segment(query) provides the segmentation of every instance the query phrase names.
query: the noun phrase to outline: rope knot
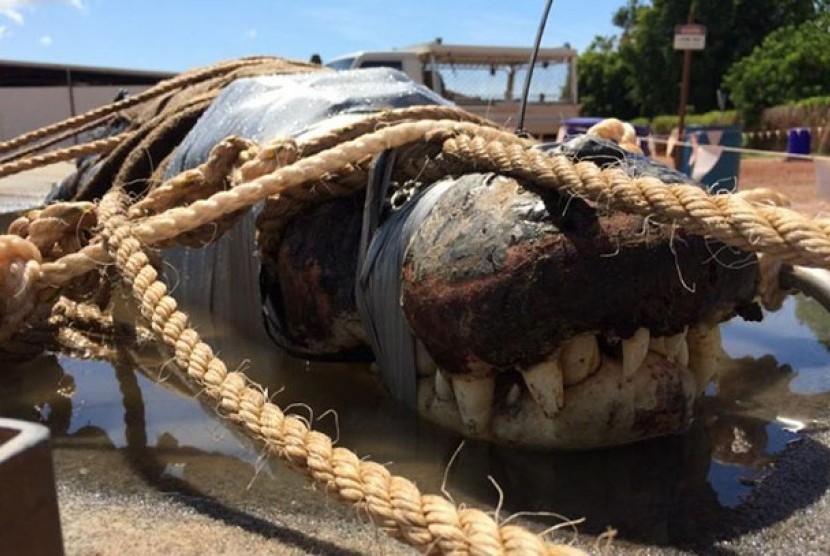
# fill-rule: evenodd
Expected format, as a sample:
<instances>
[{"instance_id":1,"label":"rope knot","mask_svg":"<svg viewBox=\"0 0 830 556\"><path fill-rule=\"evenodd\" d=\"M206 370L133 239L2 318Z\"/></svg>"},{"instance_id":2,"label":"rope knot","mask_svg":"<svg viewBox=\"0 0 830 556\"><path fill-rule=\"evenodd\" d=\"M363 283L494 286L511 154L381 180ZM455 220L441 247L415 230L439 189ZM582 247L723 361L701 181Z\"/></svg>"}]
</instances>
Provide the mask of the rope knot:
<instances>
[{"instance_id":1,"label":"rope knot","mask_svg":"<svg viewBox=\"0 0 830 556\"><path fill-rule=\"evenodd\" d=\"M599 122L587 130L587 135L616 141L625 151L641 154L643 153L637 142L636 130L631 124L615 118L608 118Z\"/></svg>"},{"instance_id":2,"label":"rope knot","mask_svg":"<svg viewBox=\"0 0 830 556\"><path fill-rule=\"evenodd\" d=\"M90 202L65 202L49 205L41 210L34 210L19 218L10 226L9 231L32 242L46 259L55 259L67 254L76 252L82 248L91 235L93 229L97 226L98 220L94 204Z\"/></svg>"},{"instance_id":3,"label":"rope knot","mask_svg":"<svg viewBox=\"0 0 830 556\"><path fill-rule=\"evenodd\" d=\"M248 182L265 175L270 174L280 168L291 165L301 157L300 147L293 138L279 138L264 146L259 147L254 144L247 152L247 158L234 174L231 181L235 184Z\"/></svg>"},{"instance_id":4,"label":"rope knot","mask_svg":"<svg viewBox=\"0 0 830 556\"><path fill-rule=\"evenodd\" d=\"M241 164L240 155L248 151L255 151L259 148L255 142L241 137L231 136L218 143L210 152L207 162L203 165L202 172L204 184L209 190L209 194L222 190L227 189L230 176L234 168Z\"/></svg>"},{"instance_id":5,"label":"rope knot","mask_svg":"<svg viewBox=\"0 0 830 556\"><path fill-rule=\"evenodd\" d=\"M33 243L16 235L0 235L0 342L10 338L19 328L35 307L38 300L35 285L41 276L40 265L42 261L41 253Z\"/></svg>"}]
</instances>

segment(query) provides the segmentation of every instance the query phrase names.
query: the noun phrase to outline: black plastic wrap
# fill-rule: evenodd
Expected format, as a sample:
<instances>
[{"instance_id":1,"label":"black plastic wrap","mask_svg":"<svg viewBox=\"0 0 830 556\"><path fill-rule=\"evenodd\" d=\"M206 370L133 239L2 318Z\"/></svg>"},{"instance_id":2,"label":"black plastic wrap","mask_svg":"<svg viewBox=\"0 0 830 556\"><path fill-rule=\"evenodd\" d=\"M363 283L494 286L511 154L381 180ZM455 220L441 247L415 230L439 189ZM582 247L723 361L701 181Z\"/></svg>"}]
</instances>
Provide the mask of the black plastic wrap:
<instances>
[{"instance_id":1,"label":"black plastic wrap","mask_svg":"<svg viewBox=\"0 0 830 556\"><path fill-rule=\"evenodd\" d=\"M332 128L344 116L370 113L389 108L399 108L420 105L451 104L424 86L414 83L402 72L387 68L368 69L339 72L254 77L238 80L226 87L179 146L167 171L169 177L204 162L213 146L228 136L238 136L262 142L285 136L294 137L313 132L318 127Z\"/></svg>"}]
</instances>

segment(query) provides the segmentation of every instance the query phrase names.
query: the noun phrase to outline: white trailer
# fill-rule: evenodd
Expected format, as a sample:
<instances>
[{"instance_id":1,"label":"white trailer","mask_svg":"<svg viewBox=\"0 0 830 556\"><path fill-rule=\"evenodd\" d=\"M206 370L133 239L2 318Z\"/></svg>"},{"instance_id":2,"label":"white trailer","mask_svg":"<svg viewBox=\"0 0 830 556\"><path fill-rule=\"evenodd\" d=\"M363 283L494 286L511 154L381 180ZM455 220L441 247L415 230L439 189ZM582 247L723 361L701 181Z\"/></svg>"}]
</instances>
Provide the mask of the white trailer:
<instances>
[{"instance_id":1,"label":"white trailer","mask_svg":"<svg viewBox=\"0 0 830 556\"><path fill-rule=\"evenodd\" d=\"M334 59L325 65L337 70L377 67L390 67L404 72L414 81L425 85L463 108L508 127L516 126L522 91L531 53L530 48L462 45L445 45L438 41L399 50L359 52ZM577 52L570 48L544 48L539 51L530 88L524 129L534 135L549 138L555 136L563 120L579 115L577 76Z\"/></svg>"}]
</instances>

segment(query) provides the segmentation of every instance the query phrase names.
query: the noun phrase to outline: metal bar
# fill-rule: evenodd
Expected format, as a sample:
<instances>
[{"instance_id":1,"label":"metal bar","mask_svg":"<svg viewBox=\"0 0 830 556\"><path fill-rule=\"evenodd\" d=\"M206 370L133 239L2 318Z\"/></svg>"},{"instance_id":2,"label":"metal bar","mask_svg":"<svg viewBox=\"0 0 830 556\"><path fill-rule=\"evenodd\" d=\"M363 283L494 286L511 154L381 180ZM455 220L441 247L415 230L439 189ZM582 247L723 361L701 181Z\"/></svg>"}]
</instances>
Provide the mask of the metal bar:
<instances>
[{"instance_id":1,"label":"metal bar","mask_svg":"<svg viewBox=\"0 0 830 556\"><path fill-rule=\"evenodd\" d=\"M784 265L780 271L779 280L779 284L782 289L795 289L811 297L821 304L828 311L830 311L830 271L823 269L810 268L801 266L796 266Z\"/></svg>"},{"instance_id":2,"label":"metal bar","mask_svg":"<svg viewBox=\"0 0 830 556\"><path fill-rule=\"evenodd\" d=\"M524 84L523 91L518 118L516 133L520 135L524 134L524 124L530 85L534 68L536 63L542 38L552 4L554 0L547 0L547 1L537 33L528 68Z\"/></svg>"}]
</instances>

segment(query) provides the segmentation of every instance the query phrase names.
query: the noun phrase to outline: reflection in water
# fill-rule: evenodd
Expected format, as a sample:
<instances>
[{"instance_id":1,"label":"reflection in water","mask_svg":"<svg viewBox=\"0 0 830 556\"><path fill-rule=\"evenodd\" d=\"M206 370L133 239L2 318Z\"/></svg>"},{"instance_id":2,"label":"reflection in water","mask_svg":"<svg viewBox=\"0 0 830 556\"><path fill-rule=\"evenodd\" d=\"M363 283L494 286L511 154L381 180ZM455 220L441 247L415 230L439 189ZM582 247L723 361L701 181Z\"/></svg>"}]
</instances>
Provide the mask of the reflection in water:
<instances>
[{"instance_id":1,"label":"reflection in water","mask_svg":"<svg viewBox=\"0 0 830 556\"><path fill-rule=\"evenodd\" d=\"M800 323L809 327L817 340L830 351L830 320L826 309L817 301L809 297L803 296L799 296L794 299L796 304L795 311L795 316Z\"/></svg>"},{"instance_id":2,"label":"reflection in water","mask_svg":"<svg viewBox=\"0 0 830 556\"><path fill-rule=\"evenodd\" d=\"M76 389L73 377L66 374L55 356L49 355L32 360L16 363L4 363L0 375L0 416L48 424L53 434L65 434L69 429L73 411L72 399Z\"/></svg>"},{"instance_id":3,"label":"reflection in water","mask_svg":"<svg viewBox=\"0 0 830 556\"><path fill-rule=\"evenodd\" d=\"M755 358L771 355L780 362L789 366L796 370L791 377L789 388L792 392L807 395L830 393L830 355L821 341L827 341L828 336L820 331L830 328L830 318L826 312L819 311L812 300L801 295L789 297L781 311L765 314L763 323L749 323L734 321L723 329L724 346L731 357L742 357L747 356ZM811 313L811 317L805 318L807 313Z\"/></svg>"},{"instance_id":4,"label":"reflection in water","mask_svg":"<svg viewBox=\"0 0 830 556\"><path fill-rule=\"evenodd\" d=\"M499 496L487 476L491 476L505 493L501 517L519 511L554 512L588 519L579 529L597 534L610 525L618 529L622 539L683 546L741 534L747 527L734 521L767 474L772 472L775 459L798 434L787 429L826 414L830 393L829 355L824 346L830 331L830 319L804 298L796 298L761 324L733 323L723 329L725 349L735 360L725 367L711 394L701 402L697 419L687 433L620 448L582 453L541 453L468 441L449 471L447 488L457 502L496 506ZM0 415L45 422L65 446L103 436L102 448L123 448L148 481L163 488L195 495L206 490L185 464L197 455L221 454L255 466L258 451L215 417L213 408L199 404L156 353L141 353L115 365L50 356L7 367L0 376ZM366 366L309 363L285 357L267 344L248 340L203 318L200 328L231 366L249 359L248 373L274 393L274 400L284 407L298 399L308 404L291 408L357 452L382 462L393 462L392 470L416 481L424 491L439 492L447 463L461 438L422 421L389 400ZM822 457L819 464L830 466L830 456ZM754 528L764 525L764 518L756 518Z\"/></svg>"}]
</instances>

